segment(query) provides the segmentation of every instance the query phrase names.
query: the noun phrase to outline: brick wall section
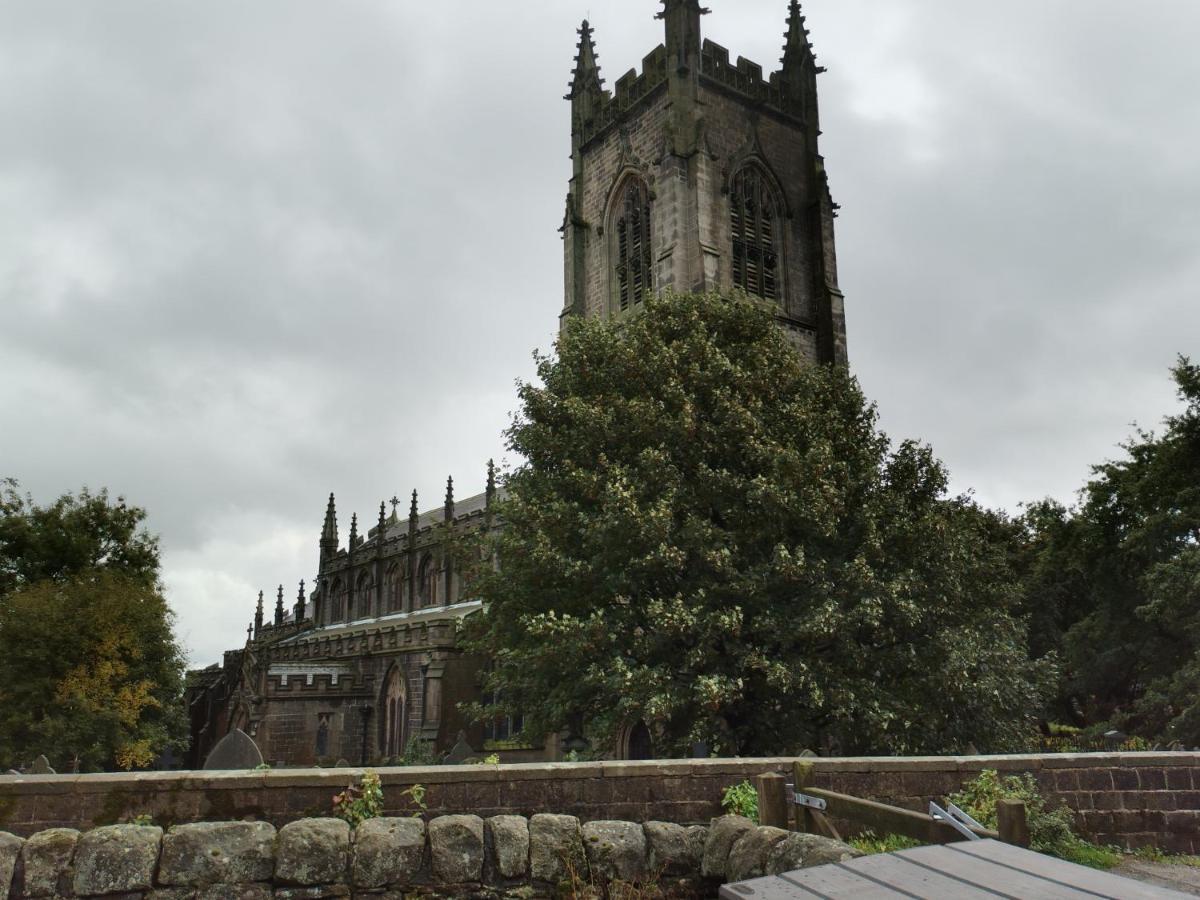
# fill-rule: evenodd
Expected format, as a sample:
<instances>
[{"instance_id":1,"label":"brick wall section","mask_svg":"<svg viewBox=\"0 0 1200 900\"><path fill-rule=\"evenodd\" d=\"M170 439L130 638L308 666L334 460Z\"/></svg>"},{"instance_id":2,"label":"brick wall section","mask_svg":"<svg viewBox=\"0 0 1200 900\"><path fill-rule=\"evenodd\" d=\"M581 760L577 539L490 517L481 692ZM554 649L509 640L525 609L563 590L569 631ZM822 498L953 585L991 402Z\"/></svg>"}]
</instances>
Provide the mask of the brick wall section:
<instances>
[{"instance_id":1,"label":"brick wall section","mask_svg":"<svg viewBox=\"0 0 1200 900\"><path fill-rule=\"evenodd\" d=\"M987 767L1010 773L1032 772L1051 803L1064 803L1077 811L1080 830L1097 841L1137 847L1151 844L1173 852L1200 852L1200 755L1188 753L1147 753L986 757L815 759L815 786L915 809L924 809L930 799L941 799ZM400 792L413 782L426 785L429 815L470 812L486 817L501 814L529 815L550 810L578 816L583 820L611 819L705 823L720 812L719 800L724 787L766 772L790 773L792 759L704 760L641 763L623 762L381 769L389 816L412 812ZM359 773L354 768L235 773L154 773L126 775L0 777L0 829L23 835L54 827L91 828L149 814L159 825L256 817L279 826L299 818L328 813L333 795Z\"/></svg>"}]
</instances>

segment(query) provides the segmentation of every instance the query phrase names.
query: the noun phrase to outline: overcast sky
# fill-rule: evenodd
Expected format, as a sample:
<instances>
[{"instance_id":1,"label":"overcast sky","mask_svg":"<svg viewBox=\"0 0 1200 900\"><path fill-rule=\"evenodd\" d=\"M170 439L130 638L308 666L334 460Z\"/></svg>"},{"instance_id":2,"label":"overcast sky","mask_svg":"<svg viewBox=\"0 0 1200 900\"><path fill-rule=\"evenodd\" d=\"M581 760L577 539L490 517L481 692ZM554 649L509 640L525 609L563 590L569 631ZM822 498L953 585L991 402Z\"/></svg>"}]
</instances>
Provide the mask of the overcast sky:
<instances>
[{"instance_id":1,"label":"overcast sky","mask_svg":"<svg viewBox=\"0 0 1200 900\"><path fill-rule=\"evenodd\" d=\"M420 489L423 508L439 504L450 473L462 497L482 490L487 458L504 458L502 431L515 404L514 380L532 376L531 350L550 347L563 300L560 226L570 165L567 90L579 19L590 16L609 85L662 40L653 0L441 0L103 0L0 0L0 468L44 502L82 485L105 486L150 509L150 526L162 536L166 584L193 665L206 665L243 640L257 592L284 582L290 605L300 578L312 579L326 495L335 490L344 542L352 511L373 523L380 501ZM1168 0L1009 0L1001 5L942 0L809 0L805 7L821 64L823 145L840 214L837 236L852 365L893 437L927 440L951 468L955 488L1007 509L1048 494L1069 502L1093 463L1115 455L1134 421L1152 426L1177 406L1167 370L1179 352L1200 356L1200 5ZM780 55L787 0L710 0L705 35L770 69Z\"/></svg>"}]
</instances>

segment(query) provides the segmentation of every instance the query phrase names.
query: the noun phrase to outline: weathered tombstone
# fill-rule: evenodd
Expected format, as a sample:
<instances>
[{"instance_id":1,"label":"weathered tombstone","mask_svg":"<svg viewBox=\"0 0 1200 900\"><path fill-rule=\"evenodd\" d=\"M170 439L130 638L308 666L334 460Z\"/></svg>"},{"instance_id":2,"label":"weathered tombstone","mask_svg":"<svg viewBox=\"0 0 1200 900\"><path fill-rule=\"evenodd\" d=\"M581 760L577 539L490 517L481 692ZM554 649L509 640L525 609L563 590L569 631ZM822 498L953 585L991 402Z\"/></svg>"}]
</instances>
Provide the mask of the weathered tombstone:
<instances>
[{"instance_id":1,"label":"weathered tombstone","mask_svg":"<svg viewBox=\"0 0 1200 900\"><path fill-rule=\"evenodd\" d=\"M465 732L461 731L458 734L456 743L447 756L445 760L446 764L461 764L473 757L477 756L476 752L467 741Z\"/></svg>"},{"instance_id":2,"label":"weathered tombstone","mask_svg":"<svg viewBox=\"0 0 1200 900\"><path fill-rule=\"evenodd\" d=\"M30 770L30 774L39 775L50 775L57 774L56 770L52 768L46 756L40 754L33 762Z\"/></svg>"},{"instance_id":3,"label":"weathered tombstone","mask_svg":"<svg viewBox=\"0 0 1200 900\"><path fill-rule=\"evenodd\" d=\"M204 770L242 770L253 769L263 764L263 758L259 749L251 737L239 729L234 729L217 743L205 761Z\"/></svg>"}]
</instances>

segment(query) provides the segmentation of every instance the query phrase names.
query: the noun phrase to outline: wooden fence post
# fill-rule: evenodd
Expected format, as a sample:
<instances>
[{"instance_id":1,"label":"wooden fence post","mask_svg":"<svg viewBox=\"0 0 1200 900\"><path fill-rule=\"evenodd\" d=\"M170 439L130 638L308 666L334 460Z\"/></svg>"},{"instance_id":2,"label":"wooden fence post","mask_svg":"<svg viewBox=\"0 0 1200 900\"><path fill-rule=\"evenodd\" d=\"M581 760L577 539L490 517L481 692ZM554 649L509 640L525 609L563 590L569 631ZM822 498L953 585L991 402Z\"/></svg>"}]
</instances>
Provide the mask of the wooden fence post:
<instances>
[{"instance_id":1,"label":"wooden fence post","mask_svg":"<svg viewBox=\"0 0 1200 900\"><path fill-rule=\"evenodd\" d=\"M788 829L788 812L786 794L786 779L780 774L764 774L757 777L756 782L758 805L759 825Z\"/></svg>"},{"instance_id":2,"label":"wooden fence post","mask_svg":"<svg viewBox=\"0 0 1200 900\"><path fill-rule=\"evenodd\" d=\"M998 823L998 831L1002 842L1026 848L1030 847L1030 834L1025 803L1019 800L1000 800L997 805Z\"/></svg>"},{"instance_id":3,"label":"wooden fence post","mask_svg":"<svg viewBox=\"0 0 1200 900\"><path fill-rule=\"evenodd\" d=\"M793 763L793 772L794 790L798 793L803 792L804 788L810 786L814 775L814 765L810 762L798 760ZM807 833L817 833L816 823L814 822L809 809L797 805L793 805L796 827L797 831Z\"/></svg>"}]
</instances>

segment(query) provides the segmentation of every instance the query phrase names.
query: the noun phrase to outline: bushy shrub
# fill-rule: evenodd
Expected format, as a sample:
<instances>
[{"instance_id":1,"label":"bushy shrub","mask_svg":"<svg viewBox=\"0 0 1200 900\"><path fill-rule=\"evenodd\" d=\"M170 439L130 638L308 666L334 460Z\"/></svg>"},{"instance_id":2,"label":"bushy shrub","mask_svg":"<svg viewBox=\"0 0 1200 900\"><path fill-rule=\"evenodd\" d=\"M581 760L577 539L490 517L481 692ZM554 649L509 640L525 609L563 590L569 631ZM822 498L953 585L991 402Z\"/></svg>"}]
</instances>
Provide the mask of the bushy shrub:
<instances>
[{"instance_id":1,"label":"bushy shrub","mask_svg":"<svg viewBox=\"0 0 1200 900\"><path fill-rule=\"evenodd\" d=\"M758 799L756 787L750 781L746 780L738 784L728 787L723 793L722 806L729 814L744 816L758 824Z\"/></svg>"},{"instance_id":2,"label":"bushy shrub","mask_svg":"<svg viewBox=\"0 0 1200 900\"><path fill-rule=\"evenodd\" d=\"M1073 833L1072 811L1064 806L1049 809L1032 774L1000 776L996 770L983 770L977 778L965 784L962 790L950 796L949 801L957 805L982 824L992 829L998 828L998 805L1000 800L1020 800L1025 804L1031 840L1031 848L1070 861L1098 868L1110 868L1118 863L1122 857L1115 851L1091 844Z\"/></svg>"}]
</instances>

